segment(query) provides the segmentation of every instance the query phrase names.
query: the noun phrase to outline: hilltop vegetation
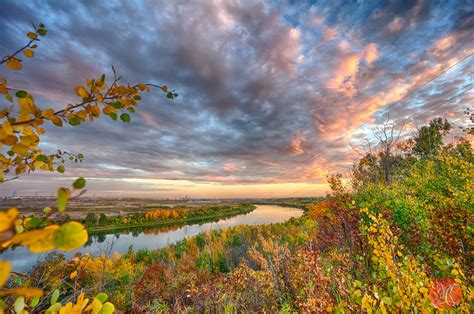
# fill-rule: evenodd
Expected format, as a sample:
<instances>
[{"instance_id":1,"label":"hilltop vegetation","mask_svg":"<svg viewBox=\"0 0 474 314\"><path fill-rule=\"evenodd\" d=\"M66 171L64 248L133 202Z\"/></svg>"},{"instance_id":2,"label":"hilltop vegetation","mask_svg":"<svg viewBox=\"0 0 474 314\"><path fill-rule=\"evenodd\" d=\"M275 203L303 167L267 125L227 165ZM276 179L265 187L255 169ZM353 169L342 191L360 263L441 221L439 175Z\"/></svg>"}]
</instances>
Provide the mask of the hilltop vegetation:
<instances>
[{"instance_id":1,"label":"hilltop vegetation","mask_svg":"<svg viewBox=\"0 0 474 314\"><path fill-rule=\"evenodd\" d=\"M386 181L383 158L379 155L369 156L374 162L368 165L365 158L355 165L351 182L354 187L350 192L340 176L332 176L329 181L334 193L322 201L306 205L306 214L300 219L293 218L286 223L258 226L240 226L224 230L208 232L157 251L130 251L124 255L102 256L79 255L71 262L65 263L60 254L53 254L31 272L23 285L32 285L48 290L59 288L64 302L86 290L91 296L105 291L116 308L127 311L177 312L181 311L210 312L250 312L255 311L278 312L351 311L383 312L414 311L432 311L436 308L469 313L471 309L472 289L472 261L467 257L472 248L472 209L473 155L468 141L460 140L455 144L441 145L428 155L415 153L414 146L392 151L404 162L391 165L390 183Z\"/></svg>"},{"instance_id":2,"label":"hilltop vegetation","mask_svg":"<svg viewBox=\"0 0 474 314\"><path fill-rule=\"evenodd\" d=\"M261 226L243 226L202 234L157 251L129 251L126 255L102 256L78 255L68 262L60 252L53 253L26 274L11 273L11 261L0 261L0 312L95 313L111 313L116 310L139 312L282 312L432 312L436 310L471 313L474 294L472 258L473 240L473 157L471 143L472 130L449 144L442 141L452 128L446 120L436 119L419 130L412 139L399 142L385 126L376 135L379 143L377 151L368 150L354 166L349 181L337 174L328 178L333 194L312 203L302 202L297 205L306 209L304 217L283 223ZM128 123L135 107L152 84L121 85L114 68L113 81L108 84L104 75L75 89L80 101L61 110L40 109L31 94L23 90L14 91L5 79L0 79L0 91L12 105L0 111L0 141L8 152L0 155L0 181L12 180L10 176L38 170L63 172L66 159L81 162L83 155L60 151L49 155L39 150L40 137L45 131L41 126L48 121L57 128L67 124L76 126L104 115ZM50 219L52 212L65 212L69 199L82 195L86 182L80 177L71 186L58 189L56 207L45 207L42 216L23 220L16 207L0 212L0 251L25 245L31 252L68 251L84 246L88 239L87 227L132 226L149 220L153 223L184 217L190 213L166 210L115 219L91 216L82 224L73 220L60 225ZM1 60L9 70L21 71L20 52L27 58L33 57L39 38L47 34L45 27L41 25L28 34L28 45ZM164 86L158 86L170 100L178 95ZM203 215L218 211L210 207L202 211ZM251 205L242 205L238 210L251 210Z\"/></svg>"}]
</instances>

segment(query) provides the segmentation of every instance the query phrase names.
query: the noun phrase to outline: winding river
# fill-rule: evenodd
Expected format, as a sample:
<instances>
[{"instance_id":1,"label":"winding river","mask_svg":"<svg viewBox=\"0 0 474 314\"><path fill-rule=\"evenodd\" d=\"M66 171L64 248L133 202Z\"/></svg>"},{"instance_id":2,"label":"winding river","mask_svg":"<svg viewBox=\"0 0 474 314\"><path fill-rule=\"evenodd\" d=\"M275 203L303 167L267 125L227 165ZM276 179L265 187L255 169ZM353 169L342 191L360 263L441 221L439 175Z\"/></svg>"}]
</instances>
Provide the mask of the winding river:
<instances>
[{"instance_id":1,"label":"winding river","mask_svg":"<svg viewBox=\"0 0 474 314\"><path fill-rule=\"evenodd\" d=\"M64 253L67 258L71 258L76 252L89 253L96 255L106 252L111 253L116 252L125 253L131 245L134 250L143 249L158 249L210 230L216 230L241 225L256 225L278 223L286 221L293 217L299 217L304 213L301 209L271 205L256 205L256 209L249 213L231 217L212 222L197 224L191 224L182 226L127 230L121 230L113 234L107 234L91 235L88 244L80 249ZM12 262L13 270L19 272L24 272L30 270L38 261L47 255L30 253L25 247L19 247L0 254L0 259L7 259Z\"/></svg>"}]
</instances>

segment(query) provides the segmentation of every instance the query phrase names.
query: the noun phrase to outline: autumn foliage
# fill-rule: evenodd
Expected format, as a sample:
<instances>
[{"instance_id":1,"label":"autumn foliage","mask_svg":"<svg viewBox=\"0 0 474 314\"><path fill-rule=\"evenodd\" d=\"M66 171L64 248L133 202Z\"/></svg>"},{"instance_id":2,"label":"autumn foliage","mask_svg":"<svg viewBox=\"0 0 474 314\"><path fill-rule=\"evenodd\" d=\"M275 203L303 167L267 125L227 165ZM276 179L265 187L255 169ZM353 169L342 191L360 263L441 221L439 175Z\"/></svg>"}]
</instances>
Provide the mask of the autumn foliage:
<instances>
[{"instance_id":1,"label":"autumn foliage","mask_svg":"<svg viewBox=\"0 0 474 314\"><path fill-rule=\"evenodd\" d=\"M130 250L125 254L77 255L68 262L60 252L53 252L27 274L10 274L11 262L0 260L0 309L8 311L30 311L111 313L115 310L132 312L183 313L317 313L321 312L390 313L432 313L438 311L472 314L472 301L474 296L472 263L473 237L472 219L474 160L469 136L447 144L442 139L452 128L446 120L436 118L396 148L384 146L381 151L367 154L352 168L350 189L342 175L332 175L327 180L333 192L323 200L301 205L306 210L303 217L278 224L255 226L241 226L199 234L159 250ZM76 126L104 115L114 120L130 121L130 115L151 84L121 84L114 68L113 78L109 83L104 75L77 87L78 102L59 110L39 107L30 92L12 89L5 78L1 78L0 91L12 105L0 110L0 141L7 152L0 155L0 181L7 181L24 172L39 170L64 172L64 162L71 158L80 162L82 155L61 151L50 154L37 149L45 122L58 126ZM0 251L26 245L31 252L66 251L82 246L88 238L87 230L78 222L55 224L49 218L53 211L65 211L69 199L84 189L85 179L79 178L70 187L58 189L57 206L45 208L44 217L23 218L15 208L0 213ZM150 210L133 217L117 217L117 224L152 223L165 219L184 218L197 213L204 215L217 213L222 207L210 206L191 211L176 208ZM32 58L40 37L47 33L41 25L28 35L27 46L0 61L10 70L21 70L23 57ZM165 86L159 86L169 99L177 96ZM87 227L96 225L96 216L92 215ZM104 215L102 219L105 225L115 221ZM251 210L252 206L246 203L240 209Z\"/></svg>"},{"instance_id":2,"label":"autumn foliage","mask_svg":"<svg viewBox=\"0 0 474 314\"><path fill-rule=\"evenodd\" d=\"M104 73L98 78L86 80L85 85L77 86L74 90L79 100L60 109L40 106L36 101L34 95L27 90L11 86L6 75L0 73L0 92L8 104L0 109L0 184L16 179L18 175L36 171L64 172L66 160L81 162L84 157L81 153L74 154L60 149L55 152L46 152L39 148L41 138L46 131L43 127L47 123L57 127L78 126L88 120L92 122L103 114L108 116L113 120L119 119L128 124L143 92L148 92L151 87L158 87L170 100L177 96L176 92L168 90L167 86L140 83L136 84L123 84L114 67L112 67L113 76L109 81ZM44 208L42 217L22 218L17 208L11 208L4 212L0 212L0 252L18 246L25 246L33 253L47 252L52 250L69 251L83 246L88 241L88 233L81 223L72 221L59 225L50 220L53 211L64 212L70 198L80 196L86 183L85 178L77 178L70 187L58 188L56 206ZM9 311L24 313L42 304L39 298L44 295L44 291L37 287L27 287L9 282L11 263L7 261L0 261L0 286L8 285L13 287L0 289L0 297L7 297L7 301L0 299L0 312ZM90 312L113 313L114 307L111 303L105 302L107 295L99 293L90 304L84 293L72 295L76 302L68 302L64 305L58 301L59 293L53 293L49 308L43 304L44 309L52 313L75 313ZM27 42L24 46L0 60L0 65L4 65L7 71L21 71L24 66L23 61L33 58L41 38L47 34L45 26L41 24L26 34Z\"/></svg>"},{"instance_id":3,"label":"autumn foliage","mask_svg":"<svg viewBox=\"0 0 474 314\"><path fill-rule=\"evenodd\" d=\"M150 211L145 214L145 218L148 220L164 218L179 218L181 215L183 213L176 210L153 210L155 211Z\"/></svg>"}]
</instances>

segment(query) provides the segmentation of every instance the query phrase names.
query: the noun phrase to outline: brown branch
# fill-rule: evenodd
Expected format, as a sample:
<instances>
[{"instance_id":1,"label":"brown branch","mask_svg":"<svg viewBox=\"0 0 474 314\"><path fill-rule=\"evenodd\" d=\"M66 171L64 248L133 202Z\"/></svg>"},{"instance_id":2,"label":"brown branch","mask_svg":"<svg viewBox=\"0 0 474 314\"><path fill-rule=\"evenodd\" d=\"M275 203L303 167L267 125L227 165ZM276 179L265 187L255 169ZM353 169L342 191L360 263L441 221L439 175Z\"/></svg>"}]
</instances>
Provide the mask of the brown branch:
<instances>
[{"instance_id":1,"label":"brown branch","mask_svg":"<svg viewBox=\"0 0 474 314\"><path fill-rule=\"evenodd\" d=\"M19 178L19 176L16 176L11 178L5 179L1 182L2 183L14 180Z\"/></svg>"},{"instance_id":2,"label":"brown branch","mask_svg":"<svg viewBox=\"0 0 474 314\"><path fill-rule=\"evenodd\" d=\"M30 47L31 45L34 41L38 41L38 39L31 39L25 46L19 49L11 55L5 56L4 56L0 62L0 64L2 64L6 62L11 58L16 56L17 54Z\"/></svg>"}]
</instances>

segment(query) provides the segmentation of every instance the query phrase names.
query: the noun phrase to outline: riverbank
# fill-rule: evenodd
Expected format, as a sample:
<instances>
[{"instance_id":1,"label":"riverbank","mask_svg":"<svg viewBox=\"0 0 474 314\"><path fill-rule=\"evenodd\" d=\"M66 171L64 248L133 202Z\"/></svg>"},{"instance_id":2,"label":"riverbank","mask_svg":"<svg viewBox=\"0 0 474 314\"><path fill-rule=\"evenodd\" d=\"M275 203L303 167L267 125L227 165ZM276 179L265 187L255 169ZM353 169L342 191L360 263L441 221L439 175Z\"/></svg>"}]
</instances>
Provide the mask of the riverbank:
<instances>
[{"instance_id":1,"label":"riverbank","mask_svg":"<svg viewBox=\"0 0 474 314\"><path fill-rule=\"evenodd\" d=\"M316 232L317 225L309 222L300 209L271 205L257 205L247 214L242 214L230 219L222 219L217 222L189 225L162 232L142 232L135 234L125 233L116 235L109 233L101 240L95 236L91 236L92 240L91 244L79 250L49 257L44 263L37 264L34 274L45 273L43 281L48 284L66 278L66 282L70 284L71 264L70 260L74 255L77 264L81 265L75 280L94 292L99 289L108 289L110 299L119 311L128 312L134 311L131 291L144 301L140 306L150 307L149 312L170 312L168 306L169 298L182 293L194 285L200 289L203 282L203 289L207 302L209 291L209 283L215 280L224 286L222 278L237 268L243 259L249 260L257 242L267 246L267 239L278 241L290 241L295 246L301 243L307 244ZM154 291L167 293L163 303L165 311L161 311L161 305L151 306L151 301L156 297ZM145 308L136 308L137 312L148 312ZM193 299L197 292L192 290ZM188 298L189 292L182 297ZM56 271L48 272L52 267Z\"/></svg>"},{"instance_id":2,"label":"riverbank","mask_svg":"<svg viewBox=\"0 0 474 314\"><path fill-rule=\"evenodd\" d=\"M93 232L89 231L89 241L85 246L79 249L62 253L56 252L52 254L63 260L69 260L77 254L96 256L102 254L113 256L116 252L123 255L127 255L131 247L139 255L146 251L146 255L155 255L156 251L173 245L181 241L195 237L210 231L225 232L239 226L250 226L277 224L285 222L302 217L303 211L296 208L290 208L271 205L263 205L243 204L250 207L246 210L221 212L217 215L204 215L189 218L185 220L174 220L172 225L170 220L164 221L159 224L152 224L119 226L113 228L98 230ZM21 247L14 250L4 251L1 255L2 259L14 260L13 270L17 272L28 272L39 262L44 260L45 256L40 254L30 254L27 248Z\"/></svg>"},{"instance_id":3,"label":"riverbank","mask_svg":"<svg viewBox=\"0 0 474 314\"><path fill-rule=\"evenodd\" d=\"M255 210L256 206L252 205L248 205L239 207L226 211L209 215L202 215L191 217L182 218L170 219L163 221L156 221L149 223L137 223L133 224L113 225L93 227L87 227L89 234L93 234L105 232L111 232L125 229L144 228L155 228L168 226L175 225L182 225L201 222L208 222L213 221L224 218L227 218L238 215L247 214Z\"/></svg>"}]
</instances>

